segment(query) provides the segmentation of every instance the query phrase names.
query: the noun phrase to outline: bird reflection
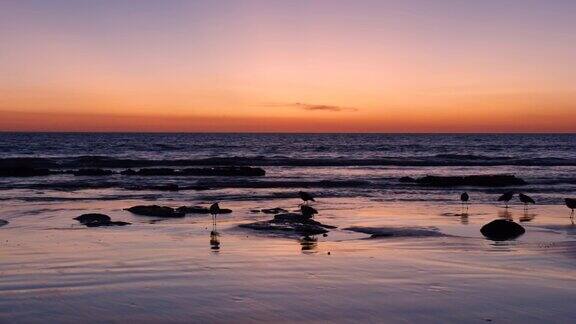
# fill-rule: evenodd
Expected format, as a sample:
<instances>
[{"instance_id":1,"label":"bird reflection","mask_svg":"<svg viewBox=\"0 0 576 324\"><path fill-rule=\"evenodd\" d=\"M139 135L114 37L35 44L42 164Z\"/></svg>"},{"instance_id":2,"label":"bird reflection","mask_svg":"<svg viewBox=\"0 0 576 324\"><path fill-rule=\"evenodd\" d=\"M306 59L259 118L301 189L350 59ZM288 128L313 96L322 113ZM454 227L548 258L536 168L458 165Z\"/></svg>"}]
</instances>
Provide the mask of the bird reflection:
<instances>
[{"instance_id":1,"label":"bird reflection","mask_svg":"<svg viewBox=\"0 0 576 324\"><path fill-rule=\"evenodd\" d=\"M218 252L220 249L220 242L219 238L220 234L217 231L213 230L210 233L210 242L211 250L214 252Z\"/></svg>"},{"instance_id":2,"label":"bird reflection","mask_svg":"<svg viewBox=\"0 0 576 324\"><path fill-rule=\"evenodd\" d=\"M527 211L529 210L525 209L523 214L519 219L520 222L529 222L533 220L536 216L538 214L529 212Z\"/></svg>"},{"instance_id":3,"label":"bird reflection","mask_svg":"<svg viewBox=\"0 0 576 324\"><path fill-rule=\"evenodd\" d=\"M299 240L299 241L301 245L301 251L304 253L311 253L315 252L318 246L318 240L316 237L307 235L303 237Z\"/></svg>"},{"instance_id":4,"label":"bird reflection","mask_svg":"<svg viewBox=\"0 0 576 324\"><path fill-rule=\"evenodd\" d=\"M210 233L210 246L212 251L215 252L219 252L220 248L220 240L219 238L220 234L217 230L217 222L215 217L213 217L212 230Z\"/></svg>"},{"instance_id":5,"label":"bird reflection","mask_svg":"<svg viewBox=\"0 0 576 324\"><path fill-rule=\"evenodd\" d=\"M512 213L508 210L510 209L506 209L502 210L499 210L498 213L498 217L504 219L509 220L513 220Z\"/></svg>"},{"instance_id":6,"label":"bird reflection","mask_svg":"<svg viewBox=\"0 0 576 324\"><path fill-rule=\"evenodd\" d=\"M460 220L461 224L465 225L469 224L469 214L466 212L464 212L460 214Z\"/></svg>"}]
</instances>

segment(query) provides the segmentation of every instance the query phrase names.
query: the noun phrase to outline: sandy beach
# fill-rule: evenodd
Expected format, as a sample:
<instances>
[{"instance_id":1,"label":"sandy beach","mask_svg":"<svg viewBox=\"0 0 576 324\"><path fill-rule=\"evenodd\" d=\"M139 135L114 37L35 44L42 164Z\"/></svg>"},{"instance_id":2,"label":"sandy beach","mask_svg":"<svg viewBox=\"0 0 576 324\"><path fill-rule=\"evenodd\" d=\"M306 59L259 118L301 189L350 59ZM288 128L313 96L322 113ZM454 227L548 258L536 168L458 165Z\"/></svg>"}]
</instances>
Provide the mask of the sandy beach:
<instances>
[{"instance_id":1,"label":"sandy beach","mask_svg":"<svg viewBox=\"0 0 576 324\"><path fill-rule=\"evenodd\" d=\"M0 279L0 318L4 322L75 322L83 320L98 322L162 322L206 321L211 322L261 321L418 322L541 322L545 321L570 322L574 315L573 307L564 301L573 298L576 286L576 228L570 224L569 210L562 206L539 205L526 211L519 205L506 209L498 205L472 204L464 217L460 204L381 203L360 199L326 198L314 205L320 210L317 220L339 227L311 244L298 237L256 232L239 228L238 224L272 218L250 212L254 208L277 207L291 208L300 202L296 199L275 200L273 204L256 201L222 203L235 211L218 217L220 250L212 249L210 243L211 220L209 216L189 216L179 219L164 219L133 215L122 209L141 202L136 200L21 203L0 210L10 223L2 228ZM487 241L479 232L480 226L491 220L504 217L520 221L528 232L517 240L502 242ZM430 237L408 233L399 237L375 238L343 229L352 226L397 228L428 227L444 235ZM134 225L124 227L86 228L71 219L86 211L101 212ZM164 204L177 206L191 201L170 200ZM94 198L103 192L86 192Z\"/></svg>"}]
</instances>

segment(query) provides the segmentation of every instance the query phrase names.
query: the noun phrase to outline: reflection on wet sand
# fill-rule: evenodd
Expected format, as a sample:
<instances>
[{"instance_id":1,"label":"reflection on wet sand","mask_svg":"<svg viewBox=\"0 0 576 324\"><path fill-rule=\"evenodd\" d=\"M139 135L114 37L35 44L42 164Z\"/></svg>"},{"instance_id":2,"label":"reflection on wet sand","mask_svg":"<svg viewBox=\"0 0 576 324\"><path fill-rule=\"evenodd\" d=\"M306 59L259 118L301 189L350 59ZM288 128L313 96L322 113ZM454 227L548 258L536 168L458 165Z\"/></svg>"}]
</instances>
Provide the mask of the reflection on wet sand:
<instances>
[{"instance_id":1,"label":"reflection on wet sand","mask_svg":"<svg viewBox=\"0 0 576 324\"><path fill-rule=\"evenodd\" d=\"M469 215L466 211L465 213L461 213L460 216L460 220L461 224L466 225L470 224L469 223Z\"/></svg>"},{"instance_id":2,"label":"reflection on wet sand","mask_svg":"<svg viewBox=\"0 0 576 324\"><path fill-rule=\"evenodd\" d=\"M317 251L316 252L318 245L318 239L314 236L304 236L299 240L301 247L301 251L304 253L316 253Z\"/></svg>"},{"instance_id":3,"label":"reflection on wet sand","mask_svg":"<svg viewBox=\"0 0 576 324\"><path fill-rule=\"evenodd\" d=\"M213 221L212 225L213 225L212 229L210 233L210 247L213 252L219 252L220 250L220 240L219 238L220 234L217 230L217 222L215 217L213 217Z\"/></svg>"},{"instance_id":4,"label":"reflection on wet sand","mask_svg":"<svg viewBox=\"0 0 576 324\"><path fill-rule=\"evenodd\" d=\"M525 208L523 215L519 217L519 221L522 222L529 222L535 219L537 215L536 213L532 212L528 212L527 208L526 210Z\"/></svg>"},{"instance_id":5,"label":"reflection on wet sand","mask_svg":"<svg viewBox=\"0 0 576 324\"><path fill-rule=\"evenodd\" d=\"M511 220L513 220L512 214L508 208L506 208L506 209L498 211L498 217L502 219Z\"/></svg>"}]
</instances>

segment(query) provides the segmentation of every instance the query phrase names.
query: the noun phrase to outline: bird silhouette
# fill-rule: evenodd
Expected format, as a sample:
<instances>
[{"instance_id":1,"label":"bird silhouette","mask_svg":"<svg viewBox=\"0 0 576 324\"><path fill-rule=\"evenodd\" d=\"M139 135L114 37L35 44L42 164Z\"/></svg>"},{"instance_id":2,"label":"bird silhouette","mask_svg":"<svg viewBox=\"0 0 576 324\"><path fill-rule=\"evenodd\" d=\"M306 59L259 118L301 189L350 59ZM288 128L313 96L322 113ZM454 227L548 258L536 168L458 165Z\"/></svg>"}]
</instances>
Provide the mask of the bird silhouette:
<instances>
[{"instance_id":1,"label":"bird silhouette","mask_svg":"<svg viewBox=\"0 0 576 324\"><path fill-rule=\"evenodd\" d=\"M315 208L305 205L301 205L300 208L302 215L306 218L313 218L315 214L318 214L318 212Z\"/></svg>"},{"instance_id":2,"label":"bird silhouette","mask_svg":"<svg viewBox=\"0 0 576 324\"><path fill-rule=\"evenodd\" d=\"M508 202L513 198L514 194L514 192L510 191L505 193L498 198L498 201L504 201L506 206L507 209L508 207Z\"/></svg>"},{"instance_id":3,"label":"bird silhouette","mask_svg":"<svg viewBox=\"0 0 576 324\"><path fill-rule=\"evenodd\" d=\"M309 193L301 191L298 192L299 196L307 205L308 201L315 201L314 197Z\"/></svg>"},{"instance_id":4,"label":"bird silhouette","mask_svg":"<svg viewBox=\"0 0 576 324\"><path fill-rule=\"evenodd\" d=\"M524 205L525 209L526 209L528 204L535 204L535 201L530 197L524 194L520 193L519 194L519 199Z\"/></svg>"},{"instance_id":5,"label":"bird silhouette","mask_svg":"<svg viewBox=\"0 0 576 324\"><path fill-rule=\"evenodd\" d=\"M465 192L460 195L460 199L463 205L468 203L466 202L468 202L470 198L468 193L466 192Z\"/></svg>"},{"instance_id":6,"label":"bird silhouette","mask_svg":"<svg viewBox=\"0 0 576 324\"><path fill-rule=\"evenodd\" d=\"M210 206L209 211L212 217L213 225L216 226L216 218L217 216L220 212L220 208L218 203L214 203Z\"/></svg>"},{"instance_id":7,"label":"bird silhouette","mask_svg":"<svg viewBox=\"0 0 576 324\"><path fill-rule=\"evenodd\" d=\"M570 198L565 198L565 202L566 206L572 210L571 214L571 218L575 217L574 216L574 212L576 208L576 199Z\"/></svg>"}]
</instances>

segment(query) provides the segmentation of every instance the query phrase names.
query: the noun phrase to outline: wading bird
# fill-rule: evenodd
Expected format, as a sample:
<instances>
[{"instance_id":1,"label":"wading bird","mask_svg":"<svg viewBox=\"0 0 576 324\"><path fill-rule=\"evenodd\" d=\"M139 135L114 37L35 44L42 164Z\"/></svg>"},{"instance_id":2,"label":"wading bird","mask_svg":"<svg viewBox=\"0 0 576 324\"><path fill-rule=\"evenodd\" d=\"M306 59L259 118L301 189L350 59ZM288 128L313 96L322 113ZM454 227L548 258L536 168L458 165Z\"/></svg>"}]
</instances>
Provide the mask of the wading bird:
<instances>
[{"instance_id":1,"label":"wading bird","mask_svg":"<svg viewBox=\"0 0 576 324\"><path fill-rule=\"evenodd\" d=\"M565 202L566 206L572 210L571 214L571 218L575 217L574 216L574 211L576 208L576 199L570 198L565 198Z\"/></svg>"},{"instance_id":2,"label":"wading bird","mask_svg":"<svg viewBox=\"0 0 576 324\"><path fill-rule=\"evenodd\" d=\"M524 194L520 193L519 194L519 199L524 205L525 209L526 209L528 204L535 204L535 201L530 197Z\"/></svg>"},{"instance_id":3,"label":"wading bird","mask_svg":"<svg viewBox=\"0 0 576 324\"><path fill-rule=\"evenodd\" d=\"M209 209L210 214L212 215L213 225L214 227L216 224L216 218L217 216L220 212L220 208L218 203L215 203L211 205Z\"/></svg>"},{"instance_id":4,"label":"wading bird","mask_svg":"<svg viewBox=\"0 0 576 324\"><path fill-rule=\"evenodd\" d=\"M301 191L298 192L299 196L307 205L308 201L315 201L314 197L309 193Z\"/></svg>"},{"instance_id":5,"label":"wading bird","mask_svg":"<svg viewBox=\"0 0 576 324\"><path fill-rule=\"evenodd\" d=\"M498 201L504 201L506 206L507 209L508 207L508 202L513 198L514 194L515 193L510 191L505 193L498 198Z\"/></svg>"},{"instance_id":6,"label":"wading bird","mask_svg":"<svg viewBox=\"0 0 576 324\"><path fill-rule=\"evenodd\" d=\"M302 215L306 218L313 218L315 214L318 214L318 212L315 208L305 205L301 205L300 208Z\"/></svg>"},{"instance_id":7,"label":"wading bird","mask_svg":"<svg viewBox=\"0 0 576 324\"><path fill-rule=\"evenodd\" d=\"M465 192L460 195L460 199L463 205L468 203L466 202L468 202L470 198L467 192Z\"/></svg>"}]
</instances>

